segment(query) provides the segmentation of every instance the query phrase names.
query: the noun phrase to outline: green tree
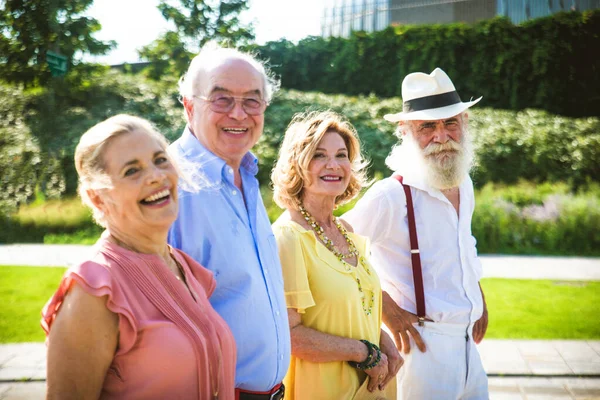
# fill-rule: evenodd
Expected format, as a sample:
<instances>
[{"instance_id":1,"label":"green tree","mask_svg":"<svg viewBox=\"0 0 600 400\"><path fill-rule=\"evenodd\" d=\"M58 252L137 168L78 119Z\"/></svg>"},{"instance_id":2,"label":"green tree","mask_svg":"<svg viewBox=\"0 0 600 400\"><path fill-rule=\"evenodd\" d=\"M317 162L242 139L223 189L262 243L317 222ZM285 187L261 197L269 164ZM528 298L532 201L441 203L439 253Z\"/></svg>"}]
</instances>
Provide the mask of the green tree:
<instances>
[{"instance_id":1,"label":"green tree","mask_svg":"<svg viewBox=\"0 0 600 400\"><path fill-rule=\"evenodd\" d=\"M158 7L164 18L175 26L175 30L167 31L152 43L142 48L139 52L140 56L152 62L147 71L150 77L154 79L158 79L165 74L180 76L185 72L195 52L205 43L210 40L225 42L233 45L246 44L255 38L251 28L243 25L239 19L240 13L248 8L248 0L224 0L220 1L210 0L162 0Z\"/></svg>"},{"instance_id":2,"label":"green tree","mask_svg":"<svg viewBox=\"0 0 600 400\"><path fill-rule=\"evenodd\" d=\"M96 19L82 15L94 0L0 0L0 77L8 82L22 83L28 86L37 85L44 85L51 79L50 71L46 61L48 50L61 54L67 58L67 69L79 63L83 54L103 55L115 45L112 41L104 42L93 38L94 33L100 30L101 26Z\"/></svg>"}]
</instances>

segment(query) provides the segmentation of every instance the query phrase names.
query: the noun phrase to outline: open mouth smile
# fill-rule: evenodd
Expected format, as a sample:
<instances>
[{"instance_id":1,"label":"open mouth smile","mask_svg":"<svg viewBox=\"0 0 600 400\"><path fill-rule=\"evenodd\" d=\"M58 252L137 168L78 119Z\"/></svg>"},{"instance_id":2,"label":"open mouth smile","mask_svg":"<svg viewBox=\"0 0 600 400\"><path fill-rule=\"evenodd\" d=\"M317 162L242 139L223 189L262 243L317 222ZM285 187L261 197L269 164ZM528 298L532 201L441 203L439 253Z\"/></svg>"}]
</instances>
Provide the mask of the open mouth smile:
<instances>
[{"instance_id":1,"label":"open mouth smile","mask_svg":"<svg viewBox=\"0 0 600 400\"><path fill-rule=\"evenodd\" d=\"M170 198L171 194L169 189L164 189L147 197L140 201L141 204L146 205L158 205L167 202Z\"/></svg>"},{"instance_id":2,"label":"open mouth smile","mask_svg":"<svg viewBox=\"0 0 600 400\"><path fill-rule=\"evenodd\" d=\"M321 180L328 182L338 182L342 181L342 177L341 176L337 176L328 175L320 177Z\"/></svg>"},{"instance_id":3,"label":"open mouth smile","mask_svg":"<svg viewBox=\"0 0 600 400\"><path fill-rule=\"evenodd\" d=\"M222 128L223 131L230 134L236 135L240 135L245 133L248 132L248 128Z\"/></svg>"}]
</instances>

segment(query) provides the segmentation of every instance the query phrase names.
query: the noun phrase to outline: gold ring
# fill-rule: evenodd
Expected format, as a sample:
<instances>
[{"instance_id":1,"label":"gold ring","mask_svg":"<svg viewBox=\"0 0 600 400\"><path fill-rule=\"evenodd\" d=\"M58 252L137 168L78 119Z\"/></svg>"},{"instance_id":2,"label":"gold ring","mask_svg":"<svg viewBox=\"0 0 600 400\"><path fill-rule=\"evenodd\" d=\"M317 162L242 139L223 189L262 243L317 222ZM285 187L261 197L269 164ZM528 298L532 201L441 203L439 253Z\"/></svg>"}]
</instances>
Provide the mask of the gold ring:
<instances>
[{"instance_id":1,"label":"gold ring","mask_svg":"<svg viewBox=\"0 0 600 400\"><path fill-rule=\"evenodd\" d=\"M380 382L381 381L383 380L385 376L382 374L381 375L380 374L378 378Z\"/></svg>"}]
</instances>

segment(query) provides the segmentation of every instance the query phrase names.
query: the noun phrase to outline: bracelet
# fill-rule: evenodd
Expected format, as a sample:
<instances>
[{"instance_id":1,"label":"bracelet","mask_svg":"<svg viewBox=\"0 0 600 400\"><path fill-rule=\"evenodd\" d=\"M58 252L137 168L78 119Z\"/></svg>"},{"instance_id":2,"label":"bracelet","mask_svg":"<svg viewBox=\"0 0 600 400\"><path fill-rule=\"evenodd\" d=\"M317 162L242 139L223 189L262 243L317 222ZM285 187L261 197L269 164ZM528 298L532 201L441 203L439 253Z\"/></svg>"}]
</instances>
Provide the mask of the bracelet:
<instances>
[{"instance_id":1,"label":"bracelet","mask_svg":"<svg viewBox=\"0 0 600 400\"><path fill-rule=\"evenodd\" d=\"M366 370L367 370L372 368L378 365L381 359L381 350L374 344L372 344L373 347L376 351L376 356L372 363L361 369Z\"/></svg>"},{"instance_id":2,"label":"bracelet","mask_svg":"<svg viewBox=\"0 0 600 400\"><path fill-rule=\"evenodd\" d=\"M361 342L367 346L368 353L366 359L360 363L352 361L347 362L351 365L351 366L358 369L362 369L365 366L371 363L375 354L374 350L371 343L368 341L364 340L360 340L360 342Z\"/></svg>"},{"instance_id":3,"label":"bracelet","mask_svg":"<svg viewBox=\"0 0 600 400\"><path fill-rule=\"evenodd\" d=\"M381 358L381 352L378 346L366 340L359 340L366 345L368 349L368 353L367 358L363 361L359 363L351 361L348 363L353 367L362 370L370 369L376 366L380 362Z\"/></svg>"}]
</instances>

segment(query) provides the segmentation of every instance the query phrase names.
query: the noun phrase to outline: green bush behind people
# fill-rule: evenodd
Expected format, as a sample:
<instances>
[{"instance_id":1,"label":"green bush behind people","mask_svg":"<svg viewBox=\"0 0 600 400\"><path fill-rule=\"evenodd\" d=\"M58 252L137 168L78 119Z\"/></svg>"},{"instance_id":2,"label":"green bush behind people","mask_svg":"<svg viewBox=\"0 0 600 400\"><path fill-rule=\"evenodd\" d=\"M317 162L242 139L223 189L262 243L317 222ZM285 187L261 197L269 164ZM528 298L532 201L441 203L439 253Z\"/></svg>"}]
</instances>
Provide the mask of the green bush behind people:
<instances>
[{"instance_id":1,"label":"green bush behind people","mask_svg":"<svg viewBox=\"0 0 600 400\"><path fill-rule=\"evenodd\" d=\"M287 89L354 95L375 93L379 97L401 96L401 82L406 75L415 71L430 71L439 66L452 77L463 100L483 95L486 107L516 110L528 108L542 109L553 113L570 116L598 116L600 111L600 98L594 88L600 87L600 57L596 54L600 44L600 9L581 12L564 12L515 24L503 16L470 24L462 23L423 25L399 25L375 32L353 32L349 38L311 36L295 44L284 39L250 47L262 57L269 60L275 73L282 77L282 86Z\"/></svg>"},{"instance_id":2,"label":"green bush behind people","mask_svg":"<svg viewBox=\"0 0 600 400\"><path fill-rule=\"evenodd\" d=\"M511 111L480 108L470 112L470 132L473 136L476 158L473 178L478 191L478 202L473 227L481 252L600 255L599 211L600 143L600 119L595 117L574 119L535 110ZM75 218L63 220L51 216L53 212L64 214L78 208L77 201L65 204L57 199L73 197L76 189L76 176L73 163L73 150L82 132L110 115L125 112L145 116L173 141L185 126L181 106L178 102L174 82L155 82L138 75L129 75L113 70L100 70L93 73L70 75L59 85L45 89L24 90L13 86L0 86L0 112L6 117L0 120L0 169L2 173L0 196L0 242L92 242L99 232L86 213L74 212ZM384 160L397 140L393 133L396 126L383 120L382 115L401 109L401 100L364 96L331 95L283 90L273 101L266 115L264 134L255 148L261 164L258 178L262 184L264 201L270 205L269 175L285 130L294 113L311 109L332 109L345 115L357 127L365 154L370 159L370 176L378 178L390 175ZM31 217L37 207L43 207L49 218ZM273 206L269 210L272 219L280 212ZM37 198L40 204L26 206ZM545 209L527 208L534 205ZM544 213L546 209L560 211Z\"/></svg>"}]
</instances>

